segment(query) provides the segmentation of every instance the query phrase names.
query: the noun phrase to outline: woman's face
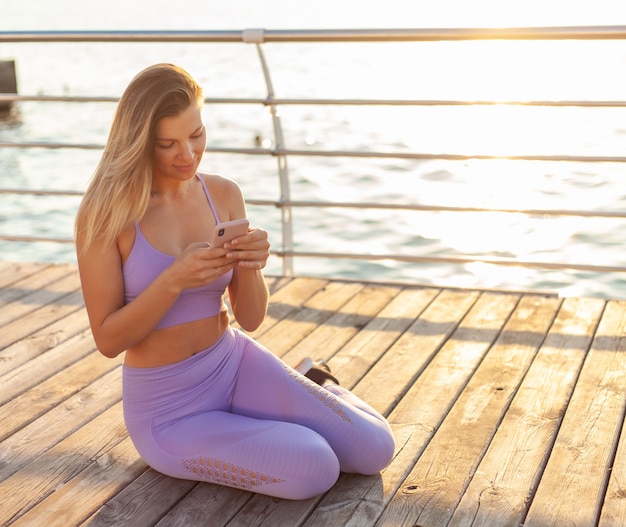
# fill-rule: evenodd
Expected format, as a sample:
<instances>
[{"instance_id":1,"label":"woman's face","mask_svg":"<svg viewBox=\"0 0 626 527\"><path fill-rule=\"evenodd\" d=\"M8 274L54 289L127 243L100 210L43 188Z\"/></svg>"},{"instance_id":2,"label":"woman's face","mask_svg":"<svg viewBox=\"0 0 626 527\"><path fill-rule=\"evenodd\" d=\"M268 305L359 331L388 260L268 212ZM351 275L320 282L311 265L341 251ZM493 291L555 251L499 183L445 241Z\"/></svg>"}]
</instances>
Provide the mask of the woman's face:
<instances>
[{"instance_id":1,"label":"woman's face","mask_svg":"<svg viewBox=\"0 0 626 527\"><path fill-rule=\"evenodd\" d=\"M201 108L194 103L178 115L163 118L157 123L153 163L153 177L173 178L178 181L186 181L195 175L205 150L206 144L206 132L201 117Z\"/></svg>"}]
</instances>

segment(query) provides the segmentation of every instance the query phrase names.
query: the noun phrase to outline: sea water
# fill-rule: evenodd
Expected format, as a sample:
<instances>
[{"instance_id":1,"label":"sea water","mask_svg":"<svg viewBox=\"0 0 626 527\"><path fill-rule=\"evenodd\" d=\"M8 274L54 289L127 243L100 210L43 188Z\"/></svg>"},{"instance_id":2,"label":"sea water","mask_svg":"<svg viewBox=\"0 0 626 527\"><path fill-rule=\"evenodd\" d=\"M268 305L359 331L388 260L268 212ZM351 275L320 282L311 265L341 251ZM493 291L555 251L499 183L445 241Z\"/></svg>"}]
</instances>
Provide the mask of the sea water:
<instances>
[{"instance_id":1,"label":"sea water","mask_svg":"<svg viewBox=\"0 0 626 527\"><path fill-rule=\"evenodd\" d=\"M288 98L358 98L453 99L489 101L536 100L626 100L626 42L495 42L270 44L264 46L277 96ZM467 154L625 156L626 108L537 107L498 105L398 107L282 106L280 112L287 147L300 150L346 150ZM584 163L469 159L461 161L307 157L293 156L288 159L292 199L522 209L626 211L625 165L617 163ZM375 211L306 208L294 211L295 248L303 251L348 252L446 257L455 255L620 266L626 265L622 244L625 221L613 218L541 217L507 213ZM32 0L1 7L0 30L61 29L197 29L382 27L486 25L466 11L465 25L441 9L434 15L421 4L387 3L387 11L366 2L320 2L304 16L297 2L237 0L226 2L192 0L175 7L167 2L93 2ZM0 60L15 60L20 94L118 96L132 77L145 66L157 62L174 62L188 69L204 86L207 97L265 97L267 93L254 46L243 44L24 43L0 45ZM626 286L621 273L568 272L521 267L498 267L484 263L456 264L311 259L296 259L296 274L457 286L549 290L565 295L590 295L626 299ZM103 145L115 107L112 103L57 103L19 102L15 119L0 122L1 141L48 141ZM99 150L0 148L0 188L84 190L98 160ZM80 198L1 194L0 199L0 233L7 235L32 235L71 238L73 219ZM253 147L259 139L271 147L274 137L268 109L248 105L207 105L204 112L210 147ZM270 156L206 155L200 169L237 179L248 198L276 200L279 194L276 161ZM72 244L1 242L2 260L75 261ZM278 211L251 206L249 212L253 224L267 229L276 247L280 246L280 219ZM282 272L279 259L271 258L268 273ZM543 12L545 24L564 25L550 18ZM542 25L542 19L527 19L528 25Z\"/></svg>"}]
</instances>

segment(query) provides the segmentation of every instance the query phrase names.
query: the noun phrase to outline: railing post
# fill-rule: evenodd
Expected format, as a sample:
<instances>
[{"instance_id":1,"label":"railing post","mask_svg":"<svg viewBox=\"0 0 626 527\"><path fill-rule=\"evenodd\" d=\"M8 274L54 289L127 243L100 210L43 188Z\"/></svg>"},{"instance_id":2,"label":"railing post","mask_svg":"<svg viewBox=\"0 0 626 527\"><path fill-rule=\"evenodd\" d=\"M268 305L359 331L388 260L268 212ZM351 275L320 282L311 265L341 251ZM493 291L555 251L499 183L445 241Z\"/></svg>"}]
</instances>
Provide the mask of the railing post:
<instances>
[{"instance_id":1,"label":"railing post","mask_svg":"<svg viewBox=\"0 0 626 527\"><path fill-rule=\"evenodd\" d=\"M282 247L286 254L283 258L282 265L282 275L287 276L293 276L293 257L289 255L293 250L293 235L292 210L290 205L283 205L291 201L287 156L284 152L284 141L281 121L278 110L278 106L274 101L275 95L269 69L261 45L264 40L264 29L245 29L243 35L244 42L255 44L261 65L267 89L267 96L266 100L271 113L275 145L274 150L278 165L278 171L280 186L281 219Z\"/></svg>"},{"instance_id":2,"label":"railing post","mask_svg":"<svg viewBox=\"0 0 626 527\"><path fill-rule=\"evenodd\" d=\"M17 82L15 66L15 62L11 59L6 61L0 61L0 93L11 94L17 94ZM9 115L13 104L11 101L0 101L0 118Z\"/></svg>"}]
</instances>

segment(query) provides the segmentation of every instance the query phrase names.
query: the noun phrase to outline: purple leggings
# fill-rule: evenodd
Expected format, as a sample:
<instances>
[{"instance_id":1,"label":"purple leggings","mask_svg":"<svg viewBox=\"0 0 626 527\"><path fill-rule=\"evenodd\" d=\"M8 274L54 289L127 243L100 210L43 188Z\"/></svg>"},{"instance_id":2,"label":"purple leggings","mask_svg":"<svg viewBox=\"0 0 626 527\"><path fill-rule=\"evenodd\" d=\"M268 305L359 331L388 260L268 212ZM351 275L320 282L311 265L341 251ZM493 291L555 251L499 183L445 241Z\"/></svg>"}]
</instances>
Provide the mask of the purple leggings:
<instances>
[{"instance_id":1,"label":"purple leggings","mask_svg":"<svg viewBox=\"0 0 626 527\"><path fill-rule=\"evenodd\" d=\"M142 458L157 471L178 478L212 482L288 499L304 499L321 494L333 486L341 471L364 474L375 474L389 464L395 449L391 428L383 417L343 387L335 385L320 387L295 371L262 346L238 330L230 329L213 346L179 363L153 368L123 367L123 388L124 416L130 437Z\"/></svg>"}]
</instances>

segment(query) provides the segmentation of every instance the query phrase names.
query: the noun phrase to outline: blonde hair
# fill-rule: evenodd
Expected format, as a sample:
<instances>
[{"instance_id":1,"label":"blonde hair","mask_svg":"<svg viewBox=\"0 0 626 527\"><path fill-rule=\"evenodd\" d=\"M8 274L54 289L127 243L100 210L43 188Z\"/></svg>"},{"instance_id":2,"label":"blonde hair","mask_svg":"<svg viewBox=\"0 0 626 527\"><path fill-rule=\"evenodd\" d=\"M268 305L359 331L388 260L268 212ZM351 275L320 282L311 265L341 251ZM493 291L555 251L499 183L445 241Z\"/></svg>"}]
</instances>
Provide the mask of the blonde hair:
<instances>
[{"instance_id":1,"label":"blonde hair","mask_svg":"<svg viewBox=\"0 0 626 527\"><path fill-rule=\"evenodd\" d=\"M106 244L114 243L123 229L142 218L148 206L152 181L152 168L156 126L161 118L178 115L192 104L202 105L203 99L202 89L186 71L172 64L156 64L145 69L135 76L124 92L118 104L103 153L78 210L75 226L75 237L80 235L83 249L87 249L95 240L101 240Z\"/></svg>"}]
</instances>

